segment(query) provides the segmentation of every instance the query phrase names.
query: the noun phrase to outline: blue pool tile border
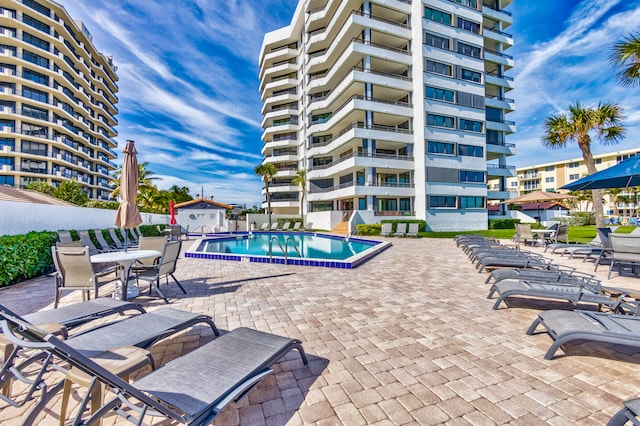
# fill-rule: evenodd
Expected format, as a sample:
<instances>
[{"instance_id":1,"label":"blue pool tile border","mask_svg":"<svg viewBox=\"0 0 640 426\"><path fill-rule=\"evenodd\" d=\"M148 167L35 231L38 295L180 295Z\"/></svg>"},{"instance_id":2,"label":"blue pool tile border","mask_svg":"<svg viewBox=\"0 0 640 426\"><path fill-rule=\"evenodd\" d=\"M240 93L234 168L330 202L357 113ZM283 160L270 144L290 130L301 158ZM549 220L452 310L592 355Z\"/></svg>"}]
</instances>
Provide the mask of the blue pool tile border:
<instances>
[{"instance_id":1,"label":"blue pool tile border","mask_svg":"<svg viewBox=\"0 0 640 426\"><path fill-rule=\"evenodd\" d=\"M353 269L377 255L391 246L391 242L382 242L378 240L368 240L360 238L352 238L353 240L375 244L374 246L368 253L364 253L352 260L295 259L295 258L289 259L287 265L293 265L315 267L321 267L343 269ZM216 253L211 253L193 252L189 251L183 255L187 258L192 258L216 260L242 261L254 263L269 263L270 259L264 256L244 255L231 255ZM219 239L235 239L239 236L245 236L249 232L239 232ZM315 233L327 238L341 240L345 238L343 237L334 235L319 233ZM274 257L271 263L278 264L285 264L285 258ZM257 233L269 233L267 232L254 232ZM299 232L290 232L293 233L301 233Z\"/></svg>"}]
</instances>

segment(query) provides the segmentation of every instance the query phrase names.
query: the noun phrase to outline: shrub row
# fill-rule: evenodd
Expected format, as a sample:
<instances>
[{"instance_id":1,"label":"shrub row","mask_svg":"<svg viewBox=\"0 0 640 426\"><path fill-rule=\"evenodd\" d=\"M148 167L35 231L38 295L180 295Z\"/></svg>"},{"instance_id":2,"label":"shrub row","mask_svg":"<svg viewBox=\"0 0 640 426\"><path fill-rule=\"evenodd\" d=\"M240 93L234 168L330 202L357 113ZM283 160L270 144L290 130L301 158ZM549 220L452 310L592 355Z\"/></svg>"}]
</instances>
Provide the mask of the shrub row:
<instances>
[{"instance_id":1,"label":"shrub row","mask_svg":"<svg viewBox=\"0 0 640 426\"><path fill-rule=\"evenodd\" d=\"M50 248L57 242L57 233L48 231L34 232L25 234L0 236L0 287L4 287L53 271L53 262ZM144 236L158 236L158 231L156 225L141 225L140 230ZM114 243L108 231L103 230L103 235L108 243ZM96 247L100 247L91 230L89 234ZM76 230L71 230L72 239L79 240L78 234ZM124 239L120 229L116 229L119 238Z\"/></svg>"},{"instance_id":2,"label":"shrub row","mask_svg":"<svg viewBox=\"0 0 640 426\"><path fill-rule=\"evenodd\" d=\"M0 236L0 287L4 287L49 272L52 267L51 247L57 240L57 235L53 232L44 231L42 232L30 232L26 234L5 236Z\"/></svg>"},{"instance_id":3,"label":"shrub row","mask_svg":"<svg viewBox=\"0 0 640 426\"><path fill-rule=\"evenodd\" d=\"M515 229L515 224L520 223L520 219L500 218L502 219L489 219L488 224L488 229Z\"/></svg>"}]
</instances>

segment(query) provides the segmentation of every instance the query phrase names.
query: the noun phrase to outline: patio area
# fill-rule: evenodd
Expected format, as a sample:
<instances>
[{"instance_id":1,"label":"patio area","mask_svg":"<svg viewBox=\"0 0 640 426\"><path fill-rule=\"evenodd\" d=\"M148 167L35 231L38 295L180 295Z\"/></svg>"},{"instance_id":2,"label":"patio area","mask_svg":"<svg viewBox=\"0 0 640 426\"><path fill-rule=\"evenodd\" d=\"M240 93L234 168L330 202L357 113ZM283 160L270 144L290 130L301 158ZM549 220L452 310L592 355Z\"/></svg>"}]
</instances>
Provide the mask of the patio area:
<instances>
[{"instance_id":1,"label":"patio area","mask_svg":"<svg viewBox=\"0 0 640 426\"><path fill-rule=\"evenodd\" d=\"M567 352L560 350L554 360L547 361L542 358L552 341L548 334L524 335L539 310L555 307L570 309L569 303L514 300L507 309L491 310L494 301L486 299L489 288L484 282L488 273L479 273L451 239L394 239L393 246L354 270L193 259L180 259L176 276L188 292L184 296L175 285L163 286L174 308L211 315L221 331L244 326L300 339L311 363L305 368L295 350L275 365L275 373L263 380L246 398L223 409L214 425L257 425L472 424L479 425L503 424L602 425L619 409L623 400L640 396L640 356L634 348L580 342L566 346ZM22 314L53 306L53 278L42 277L0 290L0 303ZM162 341L151 348L157 366L214 339L209 327L195 327L180 335ZM640 290L640 279L615 273L607 280L608 266L602 265L596 274L607 286ZM56 395L39 418L39 425L58 425L61 395ZM0 424L19 424L28 408L15 408L0 404ZM559 264L571 265L592 274L593 264L546 253ZM143 296L138 299L148 311L165 305L159 298ZM80 291L62 297L62 305L81 301ZM111 415L104 420L104 425L129 424ZM74 413L81 396L74 394L69 413Z\"/></svg>"}]
</instances>

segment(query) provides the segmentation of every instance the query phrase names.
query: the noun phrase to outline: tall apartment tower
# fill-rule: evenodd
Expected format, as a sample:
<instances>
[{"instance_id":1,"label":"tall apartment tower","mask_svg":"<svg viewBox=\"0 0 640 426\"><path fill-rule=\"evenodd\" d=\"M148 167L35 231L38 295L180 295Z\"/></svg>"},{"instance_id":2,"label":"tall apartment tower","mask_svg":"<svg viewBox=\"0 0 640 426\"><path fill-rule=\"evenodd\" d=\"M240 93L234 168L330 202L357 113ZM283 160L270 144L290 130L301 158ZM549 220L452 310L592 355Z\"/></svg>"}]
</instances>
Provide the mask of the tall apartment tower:
<instances>
[{"instance_id":1,"label":"tall apartment tower","mask_svg":"<svg viewBox=\"0 0 640 426\"><path fill-rule=\"evenodd\" d=\"M512 15L505 9L513 0L300 0L290 25L265 35L260 55L260 88L263 104L263 162L274 164L278 171L269 185L273 213L295 214L300 210L301 187L291 184L297 170L306 170L307 183L304 198L304 213L316 224L335 226L339 222L356 216L360 222L374 223L384 219L418 218L427 220L427 229L435 231L485 229L487 225L487 201L507 199L506 177L515 176L515 168L507 166L507 157L516 154L514 145L506 143L506 136L516 131L514 123L505 120L506 114L514 109L514 102L505 96L513 87L513 80L504 74L513 66L513 58L503 52L513 45L512 36L503 31L512 24ZM497 179L499 183L488 190L488 179Z\"/></svg>"},{"instance_id":2,"label":"tall apartment tower","mask_svg":"<svg viewBox=\"0 0 640 426\"><path fill-rule=\"evenodd\" d=\"M116 136L118 91L116 69L110 58L97 51L92 42L92 37L82 22L74 21L60 4L46 0L0 0L0 183L23 188L33 181L45 181L57 186L66 179L75 179L81 183L86 194L93 199L110 199L109 174L116 167L112 161L117 155L114 149L117 145Z\"/></svg>"}]
</instances>

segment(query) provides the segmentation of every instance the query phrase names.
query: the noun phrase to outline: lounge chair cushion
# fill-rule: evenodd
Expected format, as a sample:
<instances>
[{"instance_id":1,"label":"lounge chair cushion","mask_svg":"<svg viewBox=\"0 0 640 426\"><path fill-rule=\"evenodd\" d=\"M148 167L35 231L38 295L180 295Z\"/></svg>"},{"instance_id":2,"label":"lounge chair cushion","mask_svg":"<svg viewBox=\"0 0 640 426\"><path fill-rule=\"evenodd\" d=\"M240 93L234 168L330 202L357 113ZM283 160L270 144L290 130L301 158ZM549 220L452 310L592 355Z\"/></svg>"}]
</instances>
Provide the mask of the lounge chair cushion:
<instances>
[{"instance_id":1,"label":"lounge chair cushion","mask_svg":"<svg viewBox=\"0 0 640 426\"><path fill-rule=\"evenodd\" d=\"M151 374L135 382L134 386L169 404L179 408L189 416L194 416L205 411L212 401L219 401L229 392L257 373L266 369L300 342L296 340L246 328L238 328L184 356L178 358Z\"/></svg>"}]
</instances>

